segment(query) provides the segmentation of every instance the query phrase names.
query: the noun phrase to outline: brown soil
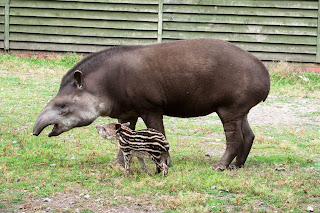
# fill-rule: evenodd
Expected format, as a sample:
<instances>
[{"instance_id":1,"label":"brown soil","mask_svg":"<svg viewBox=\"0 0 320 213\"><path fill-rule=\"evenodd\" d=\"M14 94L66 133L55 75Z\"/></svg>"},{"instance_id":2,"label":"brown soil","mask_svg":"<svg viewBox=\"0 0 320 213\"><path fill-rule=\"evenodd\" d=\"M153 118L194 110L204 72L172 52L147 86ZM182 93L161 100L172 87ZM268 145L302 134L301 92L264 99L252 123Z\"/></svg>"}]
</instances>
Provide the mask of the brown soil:
<instances>
[{"instance_id":1,"label":"brown soil","mask_svg":"<svg viewBox=\"0 0 320 213\"><path fill-rule=\"evenodd\" d=\"M68 191L55 194L45 198L36 198L29 195L24 198L26 202L23 204L16 206L13 212L18 213L31 213L38 212L36 213L57 212L57 213L64 212L71 212L80 213L84 212L105 213L138 213L147 212L154 213L163 212L151 206L144 205L137 202L133 202L132 204L115 206L110 205L108 200L100 198L94 195L90 195L89 192L85 192L79 188ZM135 198L130 197L131 201Z\"/></svg>"}]
</instances>

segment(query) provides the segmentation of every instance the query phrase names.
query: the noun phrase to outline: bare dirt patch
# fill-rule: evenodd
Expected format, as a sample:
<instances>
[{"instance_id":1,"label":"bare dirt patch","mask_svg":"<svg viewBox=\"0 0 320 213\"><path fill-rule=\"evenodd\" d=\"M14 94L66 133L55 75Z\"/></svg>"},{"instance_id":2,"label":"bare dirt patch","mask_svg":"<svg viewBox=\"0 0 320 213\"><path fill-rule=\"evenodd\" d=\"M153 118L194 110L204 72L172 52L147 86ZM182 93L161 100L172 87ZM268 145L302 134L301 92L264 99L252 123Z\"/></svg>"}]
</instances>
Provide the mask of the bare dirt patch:
<instances>
[{"instance_id":1,"label":"bare dirt patch","mask_svg":"<svg viewBox=\"0 0 320 213\"><path fill-rule=\"evenodd\" d=\"M259 104L250 111L248 118L250 124L258 126L263 125L270 125L274 126L280 124L299 126L304 125L302 126L311 125L320 126L320 105L319 100L304 98L292 98L281 101L276 97L272 96L267 98L267 102Z\"/></svg>"},{"instance_id":2,"label":"bare dirt patch","mask_svg":"<svg viewBox=\"0 0 320 213\"><path fill-rule=\"evenodd\" d=\"M131 213L140 213L145 212L156 213L163 212L151 206L147 206L138 202L133 202L133 204L113 206L114 205L110 205L110 200L97 196L92 195L87 191L82 190L79 188L72 190L58 193L45 198L33 197L29 195L24 198L26 202L23 204L16 206L13 212L18 213L30 213L36 212L40 213L53 212L73 212L78 213L82 212L107 213L120 213L124 212Z\"/></svg>"},{"instance_id":3,"label":"bare dirt patch","mask_svg":"<svg viewBox=\"0 0 320 213\"><path fill-rule=\"evenodd\" d=\"M303 126L305 127L309 125L314 126L320 127L320 100L316 99L304 98L281 98L274 96L269 96L265 102L260 103L251 109L248 115L248 119L251 126L260 126L269 125L273 126L282 125ZM193 122L212 124L217 125L222 124L218 117L216 113L213 113L205 117L200 117ZM209 116L209 119L206 118Z\"/></svg>"},{"instance_id":4,"label":"bare dirt patch","mask_svg":"<svg viewBox=\"0 0 320 213\"><path fill-rule=\"evenodd\" d=\"M274 96L269 96L266 102L259 104L250 110L248 118L251 127L258 126L271 126L276 127L281 125L299 128L317 128L320 135L320 101L316 99L302 98L288 98L284 100ZM208 141L203 143L203 149L206 151L205 155L209 157L222 156L225 150L225 141L223 133L215 133L209 136L214 136ZM217 124L222 123L217 119L209 121L212 124ZM210 116L217 117L216 113L208 115Z\"/></svg>"}]
</instances>

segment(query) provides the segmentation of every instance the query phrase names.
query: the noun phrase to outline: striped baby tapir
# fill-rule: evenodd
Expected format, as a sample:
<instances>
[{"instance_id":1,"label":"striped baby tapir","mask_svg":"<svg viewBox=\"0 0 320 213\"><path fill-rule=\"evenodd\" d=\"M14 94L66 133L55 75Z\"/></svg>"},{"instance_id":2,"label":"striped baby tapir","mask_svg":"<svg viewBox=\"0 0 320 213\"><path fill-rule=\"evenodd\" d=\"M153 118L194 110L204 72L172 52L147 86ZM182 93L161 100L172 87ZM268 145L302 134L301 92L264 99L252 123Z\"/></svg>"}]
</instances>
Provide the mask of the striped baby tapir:
<instances>
[{"instance_id":1,"label":"striped baby tapir","mask_svg":"<svg viewBox=\"0 0 320 213\"><path fill-rule=\"evenodd\" d=\"M154 129L149 128L143 130L135 131L129 128L130 123L121 124L119 123L112 123L102 126L96 126L97 131L102 138L109 139L113 139L118 141L119 148L123 152L124 158L125 168L126 174L130 174L130 165L132 157L136 156L139 160L141 166L147 174L150 174L148 167L145 161L146 158L151 158L156 165L156 175L162 171L163 176L167 175L168 171L168 160L169 144L164 135L160 132Z\"/></svg>"}]
</instances>

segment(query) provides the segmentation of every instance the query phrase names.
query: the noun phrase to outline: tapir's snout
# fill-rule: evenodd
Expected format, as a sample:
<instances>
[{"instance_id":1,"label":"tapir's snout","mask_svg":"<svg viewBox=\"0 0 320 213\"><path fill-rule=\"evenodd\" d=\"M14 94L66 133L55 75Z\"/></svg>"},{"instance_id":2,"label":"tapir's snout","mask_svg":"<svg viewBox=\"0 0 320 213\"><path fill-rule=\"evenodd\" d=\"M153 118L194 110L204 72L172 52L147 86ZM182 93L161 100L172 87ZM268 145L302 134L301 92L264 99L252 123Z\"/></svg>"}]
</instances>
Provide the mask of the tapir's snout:
<instances>
[{"instance_id":1,"label":"tapir's snout","mask_svg":"<svg viewBox=\"0 0 320 213\"><path fill-rule=\"evenodd\" d=\"M38 117L34 126L33 131L33 135L36 136L40 135L41 132L48 126L54 124L48 119L43 118L42 113L38 116Z\"/></svg>"},{"instance_id":2,"label":"tapir's snout","mask_svg":"<svg viewBox=\"0 0 320 213\"><path fill-rule=\"evenodd\" d=\"M33 134L34 136L38 136L40 133L39 132L35 132L34 130Z\"/></svg>"},{"instance_id":3,"label":"tapir's snout","mask_svg":"<svg viewBox=\"0 0 320 213\"><path fill-rule=\"evenodd\" d=\"M43 130L43 129L49 125L50 124L46 124L42 118L41 120L40 114L37 119L35 124L33 128L33 134L34 136L38 136Z\"/></svg>"},{"instance_id":4,"label":"tapir's snout","mask_svg":"<svg viewBox=\"0 0 320 213\"><path fill-rule=\"evenodd\" d=\"M48 135L48 137L57 136L64 132L69 130L69 129L60 124L56 123L53 123L52 121L45 119L44 120L39 116L34 126L33 131L33 135L36 136L40 135L41 132L47 127L51 125L54 125L52 130Z\"/></svg>"},{"instance_id":5,"label":"tapir's snout","mask_svg":"<svg viewBox=\"0 0 320 213\"><path fill-rule=\"evenodd\" d=\"M45 128L51 125L53 125L53 129L52 130L48 135L48 137L57 136L67 131L72 128L63 124L60 120L59 122L59 116L49 111L44 110L38 117L34 126L33 130L33 134L34 136L38 136Z\"/></svg>"},{"instance_id":6,"label":"tapir's snout","mask_svg":"<svg viewBox=\"0 0 320 213\"><path fill-rule=\"evenodd\" d=\"M48 136L50 137L52 136L56 136L60 134L65 131L64 130L63 125L59 124L58 114L53 110L52 110L50 106L47 106L38 116L34 125L33 131L33 135L36 136L40 135L43 130L47 127L51 125L55 125L54 126L51 132Z\"/></svg>"},{"instance_id":7,"label":"tapir's snout","mask_svg":"<svg viewBox=\"0 0 320 213\"><path fill-rule=\"evenodd\" d=\"M33 134L34 136L38 136L41 132L43 130L40 131L38 126L37 122L36 122L33 128Z\"/></svg>"},{"instance_id":8,"label":"tapir's snout","mask_svg":"<svg viewBox=\"0 0 320 213\"><path fill-rule=\"evenodd\" d=\"M50 137L57 136L63 133L68 131L73 128L78 127L90 125L99 115L99 113L95 111L95 107L85 107L81 104L77 105L73 103L72 105L62 104L57 104L56 98L52 100L41 112L37 118L33 130L33 135L37 136L47 127L53 125L52 131L47 135ZM85 99L83 102L87 102Z\"/></svg>"}]
</instances>

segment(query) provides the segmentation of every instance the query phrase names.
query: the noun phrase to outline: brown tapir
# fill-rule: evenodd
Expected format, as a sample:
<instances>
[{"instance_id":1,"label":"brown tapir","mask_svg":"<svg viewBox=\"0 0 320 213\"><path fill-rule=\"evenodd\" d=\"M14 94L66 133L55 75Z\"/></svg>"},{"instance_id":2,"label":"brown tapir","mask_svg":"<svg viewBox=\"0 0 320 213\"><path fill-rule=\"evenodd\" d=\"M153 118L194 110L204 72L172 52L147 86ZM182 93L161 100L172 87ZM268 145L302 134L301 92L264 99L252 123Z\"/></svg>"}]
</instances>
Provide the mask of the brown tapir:
<instances>
[{"instance_id":1,"label":"brown tapir","mask_svg":"<svg viewBox=\"0 0 320 213\"><path fill-rule=\"evenodd\" d=\"M196 39L141 46L126 46L109 49L95 53L85 58L66 73L62 80L58 94L47 104L38 117L34 126L33 135L39 135L43 129L50 125L54 125L53 129L49 136L56 136L73 128L89 125L99 116L107 116L118 119L120 123L131 122L130 127L134 130L138 117L142 118L148 128L153 128L164 133L163 115L179 117L192 117L208 115L209 113L216 112L222 121L226 137L226 149L220 161L212 167L217 170L223 170L228 167L243 167L251 148L254 139L254 135L247 120L247 114L251 108L267 98L270 87L270 78L267 70L260 60L246 51L226 41L211 39ZM119 153L117 159L118 163L123 163L123 157ZM235 162L231 163L236 156Z\"/></svg>"}]
</instances>

